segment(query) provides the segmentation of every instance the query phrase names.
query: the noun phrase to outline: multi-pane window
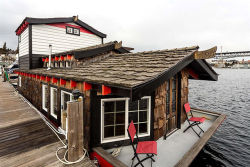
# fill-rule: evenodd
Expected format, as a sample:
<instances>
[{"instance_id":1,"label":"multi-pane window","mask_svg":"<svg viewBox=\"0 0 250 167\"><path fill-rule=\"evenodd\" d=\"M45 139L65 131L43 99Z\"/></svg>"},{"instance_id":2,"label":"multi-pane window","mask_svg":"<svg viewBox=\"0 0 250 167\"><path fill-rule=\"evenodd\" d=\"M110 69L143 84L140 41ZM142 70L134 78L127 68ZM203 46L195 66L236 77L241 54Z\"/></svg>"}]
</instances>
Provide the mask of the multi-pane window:
<instances>
[{"instance_id":1,"label":"multi-pane window","mask_svg":"<svg viewBox=\"0 0 250 167\"><path fill-rule=\"evenodd\" d=\"M61 94L61 100L62 110L66 112L67 110L67 103L68 101L72 101L73 99L73 98L72 94L64 91L62 91Z\"/></svg>"},{"instance_id":2,"label":"multi-pane window","mask_svg":"<svg viewBox=\"0 0 250 167\"><path fill-rule=\"evenodd\" d=\"M47 111L48 109L48 85L43 84L42 87L42 106L43 110Z\"/></svg>"},{"instance_id":3,"label":"multi-pane window","mask_svg":"<svg viewBox=\"0 0 250 167\"><path fill-rule=\"evenodd\" d=\"M58 107L57 98L58 100L57 95L57 89L52 87L51 88L51 97L50 95L51 99L51 103L50 101L51 105L51 115L55 118L57 119L58 113Z\"/></svg>"},{"instance_id":4,"label":"multi-pane window","mask_svg":"<svg viewBox=\"0 0 250 167\"><path fill-rule=\"evenodd\" d=\"M125 124L125 100L120 100L122 101L115 101L105 102L104 105L104 138L118 136L124 136Z\"/></svg>"},{"instance_id":5,"label":"multi-pane window","mask_svg":"<svg viewBox=\"0 0 250 167\"><path fill-rule=\"evenodd\" d=\"M80 29L78 28L67 26L66 27L66 33L69 34L76 35L80 35Z\"/></svg>"},{"instance_id":6,"label":"multi-pane window","mask_svg":"<svg viewBox=\"0 0 250 167\"><path fill-rule=\"evenodd\" d=\"M102 104L101 108L102 114L102 142L107 142L128 139L127 128L132 119L134 123L137 131L138 136L146 136L150 134L150 101L150 97L145 97L140 100L134 101L130 101L129 98L118 98L106 99L102 99Z\"/></svg>"},{"instance_id":7,"label":"multi-pane window","mask_svg":"<svg viewBox=\"0 0 250 167\"><path fill-rule=\"evenodd\" d=\"M148 104L149 104L148 100L150 100L147 98L142 99L137 101L129 101L129 118L128 122L130 123L133 120L135 126L138 134L140 134L147 133L147 129L148 119L147 120L148 114L148 108L149 108Z\"/></svg>"},{"instance_id":8,"label":"multi-pane window","mask_svg":"<svg viewBox=\"0 0 250 167\"><path fill-rule=\"evenodd\" d=\"M170 105L169 107L170 103L170 81L167 82L166 93L166 114L168 115L170 111L169 112L170 109Z\"/></svg>"}]
</instances>

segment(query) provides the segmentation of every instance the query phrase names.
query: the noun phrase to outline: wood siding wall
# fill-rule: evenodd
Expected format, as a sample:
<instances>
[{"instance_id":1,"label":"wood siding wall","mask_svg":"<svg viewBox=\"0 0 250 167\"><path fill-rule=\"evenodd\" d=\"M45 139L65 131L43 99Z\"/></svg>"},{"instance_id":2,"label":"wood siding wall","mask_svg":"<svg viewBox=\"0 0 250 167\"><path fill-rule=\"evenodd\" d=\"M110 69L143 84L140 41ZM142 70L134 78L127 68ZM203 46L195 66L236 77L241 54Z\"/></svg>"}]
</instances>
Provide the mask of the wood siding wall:
<instances>
[{"instance_id":1,"label":"wood siding wall","mask_svg":"<svg viewBox=\"0 0 250 167\"><path fill-rule=\"evenodd\" d=\"M25 55L24 54L21 58L19 55L19 63L20 69L30 69L30 63L29 54Z\"/></svg>"},{"instance_id":2,"label":"wood siding wall","mask_svg":"<svg viewBox=\"0 0 250 167\"><path fill-rule=\"evenodd\" d=\"M33 25L32 28L32 54L36 54L47 55L49 54L49 46L51 43L52 47L52 54L71 50L76 49L82 48L93 45L101 44L103 39L93 34L91 34L80 32L80 36L68 34L66 34L66 29L49 25L43 24L41 25Z\"/></svg>"},{"instance_id":3,"label":"wood siding wall","mask_svg":"<svg viewBox=\"0 0 250 167\"><path fill-rule=\"evenodd\" d=\"M21 40L19 44L19 57L21 57L29 54L29 27L28 27L20 34Z\"/></svg>"},{"instance_id":4,"label":"wood siding wall","mask_svg":"<svg viewBox=\"0 0 250 167\"><path fill-rule=\"evenodd\" d=\"M166 133L166 91L167 81L166 81L155 90L155 99L154 118L154 140L158 140L161 137ZM188 73L185 69L181 71L181 109L178 111L181 111L180 115L181 119L181 124L185 122L186 118L186 116L184 112L184 108L183 107L186 102L188 102L188 78L189 74Z\"/></svg>"}]
</instances>

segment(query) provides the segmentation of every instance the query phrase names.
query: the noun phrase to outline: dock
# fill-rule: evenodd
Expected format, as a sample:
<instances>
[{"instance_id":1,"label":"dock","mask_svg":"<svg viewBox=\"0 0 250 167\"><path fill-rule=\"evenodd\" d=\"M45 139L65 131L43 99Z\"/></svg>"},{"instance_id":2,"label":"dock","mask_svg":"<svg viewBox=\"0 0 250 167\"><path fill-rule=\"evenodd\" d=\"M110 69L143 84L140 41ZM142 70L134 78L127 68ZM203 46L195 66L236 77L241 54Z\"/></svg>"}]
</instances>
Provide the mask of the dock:
<instances>
[{"instance_id":1,"label":"dock","mask_svg":"<svg viewBox=\"0 0 250 167\"><path fill-rule=\"evenodd\" d=\"M60 167L64 166L81 167L93 167L95 166L91 160L87 157L80 162L76 164L72 165L65 165L60 162L56 157L56 152L58 147L62 146L62 144L51 129L45 124L38 114L29 104L24 101L12 85L8 82L4 82L0 81L0 163L0 167L12 167L21 166L25 167L29 166L36 167L40 166L47 167Z\"/></svg>"}]
</instances>

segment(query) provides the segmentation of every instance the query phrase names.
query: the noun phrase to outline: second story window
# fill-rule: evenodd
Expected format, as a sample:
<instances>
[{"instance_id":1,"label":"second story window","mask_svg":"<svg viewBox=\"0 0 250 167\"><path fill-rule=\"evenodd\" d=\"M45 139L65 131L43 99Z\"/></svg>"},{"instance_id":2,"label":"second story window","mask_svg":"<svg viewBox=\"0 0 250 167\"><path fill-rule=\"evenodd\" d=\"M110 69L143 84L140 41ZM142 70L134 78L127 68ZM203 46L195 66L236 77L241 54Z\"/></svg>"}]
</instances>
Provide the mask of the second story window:
<instances>
[{"instance_id":1,"label":"second story window","mask_svg":"<svg viewBox=\"0 0 250 167\"><path fill-rule=\"evenodd\" d=\"M66 33L69 34L76 35L80 36L80 29L79 28L69 27L71 26L66 26Z\"/></svg>"}]
</instances>

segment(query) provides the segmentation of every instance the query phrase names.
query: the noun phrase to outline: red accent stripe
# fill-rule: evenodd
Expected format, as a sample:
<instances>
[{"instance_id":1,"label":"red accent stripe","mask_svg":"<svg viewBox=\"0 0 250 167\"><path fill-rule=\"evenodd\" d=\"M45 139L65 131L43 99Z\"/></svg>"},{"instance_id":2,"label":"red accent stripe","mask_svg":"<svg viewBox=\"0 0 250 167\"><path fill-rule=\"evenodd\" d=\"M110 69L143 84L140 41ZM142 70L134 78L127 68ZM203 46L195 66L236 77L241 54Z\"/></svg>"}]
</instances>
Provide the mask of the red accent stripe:
<instances>
[{"instance_id":1,"label":"red accent stripe","mask_svg":"<svg viewBox=\"0 0 250 167\"><path fill-rule=\"evenodd\" d=\"M47 76L46 77L46 81L49 82L50 82L51 78Z\"/></svg>"},{"instance_id":2,"label":"red accent stripe","mask_svg":"<svg viewBox=\"0 0 250 167\"><path fill-rule=\"evenodd\" d=\"M59 57L57 55L55 58L55 61L58 61L59 59Z\"/></svg>"},{"instance_id":3,"label":"red accent stripe","mask_svg":"<svg viewBox=\"0 0 250 167\"><path fill-rule=\"evenodd\" d=\"M71 88L75 88L76 86L76 82L72 80L70 82Z\"/></svg>"},{"instance_id":4,"label":"red accent stripe","mask_svg":"<svg viewBox=\"0 0 250 167\"><path fill-rule=\"evenodd\" d=\"M193 77L194 79L198 79L199 78L198 74L195 73L192 69L188 69L189 75Z\"/></svg>"},{"instance_id":5,"label":"red accent stripe","mask_svg":"<svg viewBox=\"0 0 250 167\"><path fill-rule=\"evenodd\" d=\"M54 78L52 78L52 83L57 83L58 81L58 79Z\"/></svg>"},{"instance_id":6,"label":"red accent stripe","mask_svg":"<svg viewBox=\"0 0 250 167\"><path fill-rule=\"evenodd\" d=\"M45 80L45 76L41 76L41 80Z\"/></svg>"},{"instance_id":7,"label":"red accent stripe","mask_svg":"<svg viewBox=\"0 0 250 167\"><path fill-rule=\"evenodd\" d=\"M66 84L66 80L62 79L60 79L60 85L65 85Z\"/></svg>"},{"instance_id":8,"label":"red accent stripe","mask_svg":"<svg viewBox=\"0 0 250 167\"><path fill-rule=\"evenodd\" d=\"M102 95L112 94L111 93L111 88L104 85L102 85Z\"/></svg>"},{"instance_id":9,"label":"red accent stripe","mask_svg":"<svg viewBox=\"0 0 250 167\"><path fill-rule=\"evenodd\" d=\"M36 75L36 78L39 79L40 79L40 75Z\"/></svg>"},{"instance_id":10,"label":"red accent stripe","mask_svg":"<svg viewBox=\"0 0 250 167\"><path fill-rule=\"evenodd\" d=\"M46 24L52 26L66 29L66 26L74 27L75 28L79 28L80 30L80 32L91 34L93 34L93 33L80 26L73 25L65 23L57 23L53 24Z\"/></svg>"},{"instance_id":11,"label":"red accent stripe","mask_svg":"<svg viewBox=\"0 0 250 167\"><path fill-rule=\"evenodd\" d=\"M92 89L92 85L86 82L83 82L83 89L84 91L91 90Z\"/></svg>"}]
</instances>

